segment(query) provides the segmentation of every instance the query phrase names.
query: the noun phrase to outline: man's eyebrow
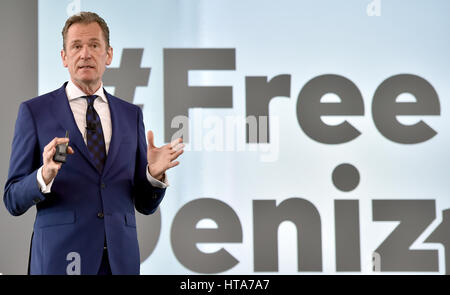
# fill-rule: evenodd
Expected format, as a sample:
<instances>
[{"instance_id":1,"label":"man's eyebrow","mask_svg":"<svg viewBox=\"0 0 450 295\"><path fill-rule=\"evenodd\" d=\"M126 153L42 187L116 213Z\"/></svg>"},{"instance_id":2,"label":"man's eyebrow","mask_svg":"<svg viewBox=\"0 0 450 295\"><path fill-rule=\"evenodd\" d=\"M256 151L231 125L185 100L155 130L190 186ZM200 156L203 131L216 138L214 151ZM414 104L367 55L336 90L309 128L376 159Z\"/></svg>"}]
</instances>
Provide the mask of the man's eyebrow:
<instances>
[{"instance_id":1,"label":"man's eyebrow","mask_svg":"<svg viewBox=\"0 0 450 295\"><path fill-rule=\"evenodd\" d=\"M71 41L71 44L78 43L82 42L81 41L80 39L76 39L76 40ZM100 41L100 39L98 38L93 38L89 39L89 41Z\"/></svg>"}]
</instances>

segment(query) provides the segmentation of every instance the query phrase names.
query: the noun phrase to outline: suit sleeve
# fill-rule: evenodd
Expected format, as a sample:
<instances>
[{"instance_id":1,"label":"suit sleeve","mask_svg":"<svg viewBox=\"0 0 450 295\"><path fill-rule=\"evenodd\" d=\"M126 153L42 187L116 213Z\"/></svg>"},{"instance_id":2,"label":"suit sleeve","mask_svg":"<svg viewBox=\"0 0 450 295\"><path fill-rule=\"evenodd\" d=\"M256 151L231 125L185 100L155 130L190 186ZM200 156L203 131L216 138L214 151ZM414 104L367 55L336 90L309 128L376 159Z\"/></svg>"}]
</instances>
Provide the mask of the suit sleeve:
<instances>
[{"instance_id":1,"label":"suit sleeve","mask_svg":"<svg viewBox=\"0 0 450 295\"><path fill-rule=\"evenodd\" d=\"M44 200L45 196L41 192L38 186L37 179L37 171L39 167L40 159L40 153L37 138L36 129L32 115L27 105L23 102L19 108L18 116L16 121L9 166L8 177L4 190L4 203L7 209L12 215L17 216L21 215L27 211L30 207Z\"/></svg>"},{"instance_id":2,"label":"suit sleeve","mask_svg":"<svg viewBox=\"0 0 450 295\"><path fill-rule=\"evenodd\" d=\"M142 112L140 108L138 108L138 144L135 168L136 167L133 191L133 195L134 197L136 210L141 213L147 215L151 214L156 211L165 194L165 188L158 188L151 185L147 178L147 147L145 131Z\"/></svg>"}]
</instances>

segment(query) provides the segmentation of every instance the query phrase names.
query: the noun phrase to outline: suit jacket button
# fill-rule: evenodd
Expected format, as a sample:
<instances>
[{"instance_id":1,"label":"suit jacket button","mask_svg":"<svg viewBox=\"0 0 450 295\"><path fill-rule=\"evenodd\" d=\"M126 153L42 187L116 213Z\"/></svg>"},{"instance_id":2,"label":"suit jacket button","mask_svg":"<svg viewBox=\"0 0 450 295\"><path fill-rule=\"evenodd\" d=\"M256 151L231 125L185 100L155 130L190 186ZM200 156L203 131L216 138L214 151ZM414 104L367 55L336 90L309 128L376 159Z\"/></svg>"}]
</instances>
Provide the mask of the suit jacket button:
<instances>
[{"instance_id":1,"label":"suit jacket button","mask_svg":"<svg viewBox=\"0 0 450 295\"><path fill-rule=\"evenodd\" d=\"M101 184L101 188L104 189L106 187L105 183L102 182Z\"/></svg>"},{"instance_id":2,"label":"suit jacket button","mask_svg":"<svg viewBox=\"0 0 450 295\"><path fill-rule=\"evenodd\" d=\"M103 219L104 217L104 213L100 212L97 214L97 216L98 218Z\"/></svg>"},{"instance_id":3,"label":"suit jacket button","mask_svg":"<svg viewBox=\"0 0 450 295\"><path fill-rule=\"evenodd\" d=\"M38 198L34 198L33 201L34 204L36 204L40 202L41 200Z\"/></svg>"},{"instance_id":4,"label":"suit jacket button","mask_svg":"<svg viewBox=\"0 0 450 295\"><path fill-rule=\"evenodd\" d=\"M152 195L153 199L157 199L158 197L159 196L155 193L153 193L153 197Z\"/></svg>"}]
</instances>

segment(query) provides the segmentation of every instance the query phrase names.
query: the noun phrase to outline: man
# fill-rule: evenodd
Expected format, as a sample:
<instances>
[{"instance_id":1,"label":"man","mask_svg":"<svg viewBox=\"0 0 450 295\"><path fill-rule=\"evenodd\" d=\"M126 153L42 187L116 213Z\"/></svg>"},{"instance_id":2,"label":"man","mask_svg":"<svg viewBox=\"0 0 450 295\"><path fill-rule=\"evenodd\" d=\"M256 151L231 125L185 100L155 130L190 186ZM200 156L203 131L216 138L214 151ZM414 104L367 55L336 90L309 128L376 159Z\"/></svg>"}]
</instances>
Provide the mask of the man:
<instances>
[{"instance_id":1,"label":"man","mask_svg":"<svg viewBox=\"0 0 450 295\"><path fill-rule=\"evenodd\" d=\"M160 148L154 147L152 130L147 133L148 147L146 143L142 112L138 107L113 96L103 89L102 75L114 56L109 43L109 29L104 20L95 13L83 12L69 18L63 29L63 47L61 54L63 65L69 69L70 80L57 90L29 100L20 105L12 147L9 172L4 193L4 203L11 214L17 216L27 211L31 206L36 205L37 211L30 253L29 274L63 274L70 273L93 274L139 274L140 261L134 209L144 214L152 214L161 202L167 186L165 171L179 164L176 159L184 150L181 138ZM67 148L68 155L65 163L56 162L53 158L58 144L68 144L69 139L63 137L68 130L71 145Z\"/></svg>"}]
</instances>

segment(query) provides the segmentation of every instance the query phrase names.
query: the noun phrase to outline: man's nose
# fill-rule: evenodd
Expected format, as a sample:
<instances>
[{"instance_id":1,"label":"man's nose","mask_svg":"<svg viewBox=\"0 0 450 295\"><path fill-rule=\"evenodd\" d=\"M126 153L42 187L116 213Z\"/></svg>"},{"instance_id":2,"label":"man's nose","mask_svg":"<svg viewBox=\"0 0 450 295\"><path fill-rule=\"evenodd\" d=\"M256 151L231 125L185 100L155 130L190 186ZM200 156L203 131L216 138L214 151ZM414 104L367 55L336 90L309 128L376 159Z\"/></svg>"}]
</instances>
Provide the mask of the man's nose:
<instances>
[{"instance_id":1,"label":"man's nose","mask_svg":"<svg viewBox=\"0 0 450 295\"><path fill-rule=\"evenodd\" d=\"M91 57L91 55L89 47L86 45L82 47L81 52L81 58L86 59Z\"/></svg>"}]
</instances>

